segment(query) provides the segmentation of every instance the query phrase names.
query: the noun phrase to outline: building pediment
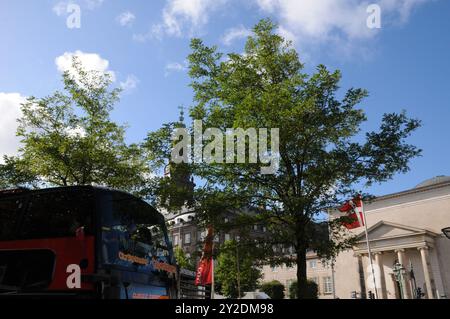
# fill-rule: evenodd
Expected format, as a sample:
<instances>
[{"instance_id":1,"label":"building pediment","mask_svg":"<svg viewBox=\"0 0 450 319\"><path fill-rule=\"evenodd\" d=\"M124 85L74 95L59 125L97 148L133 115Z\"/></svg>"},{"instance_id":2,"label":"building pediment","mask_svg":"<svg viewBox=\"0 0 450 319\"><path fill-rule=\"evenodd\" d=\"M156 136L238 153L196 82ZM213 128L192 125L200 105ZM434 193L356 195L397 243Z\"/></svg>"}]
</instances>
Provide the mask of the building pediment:
<instances>
[{"instance_id":1,"label":"building pediment","mask_svg":"<svg viewBox=\"0 0 450 319\"><path fill-rule=\"evenodd\" d=\"M389 238L399 236L409 236L418 234L426 232L430 232L428 230L409 226L388 222L384 221L380 221L368 229L369 238L370 240L375 239ZM364 231L357 235L358 240L366 240Z\"/></svg>"},{"instance_id":2,"label":"building pediment","mask_svg":"<svg viewBox=\"0 0 450 319\"><path fill-rule=\"evenodd\" d=\"M439 235L429 230L393 223L384 221L380 221L368 229L368 234L372 251L381 251L418 247L426 245L429 246L433 246L434 242L434 238ZM366 236L364 231L355 237L357 242L353 251L363 253L367 252Z\"/></svg>"}]
</instances>

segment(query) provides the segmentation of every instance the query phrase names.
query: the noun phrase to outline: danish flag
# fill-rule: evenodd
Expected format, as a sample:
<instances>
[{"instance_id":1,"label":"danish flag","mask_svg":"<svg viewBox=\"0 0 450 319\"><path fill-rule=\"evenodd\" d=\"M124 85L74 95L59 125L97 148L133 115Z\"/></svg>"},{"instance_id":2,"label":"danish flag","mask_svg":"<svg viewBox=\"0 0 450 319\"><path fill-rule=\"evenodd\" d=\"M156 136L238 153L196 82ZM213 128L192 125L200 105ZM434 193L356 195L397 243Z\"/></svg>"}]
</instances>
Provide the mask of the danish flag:
<instances>
[{"instance_id":1,"label":"danish flag","mask_svg":"<svg viewBox=\"0 0 450 319\"><path fill-rule=\"evenodd\" d=\"M195 285L199 286L200 285L202 286L211 285L213 280L214 262L212 257L213 251L213 241L214 235L212 227L208 227L208 234L206 237L202 257L198 266L195 281Z\"/></svg>"},{"instance_id":2,"label":"danish flag","mask_svg":"<svg viewBox=\"0 0 450 319\"><path fill-rule=\"evenodd\" d=\"M365 226L364 214L363 211L363 204L362 200L360 196L359 196L354 199L347 202L340 208L339 209L340 212L346 213L348 217L350 217L353 221L350 223L345 223L344 226L348 229L354 229Z\"/></svg>"}]
</instances>

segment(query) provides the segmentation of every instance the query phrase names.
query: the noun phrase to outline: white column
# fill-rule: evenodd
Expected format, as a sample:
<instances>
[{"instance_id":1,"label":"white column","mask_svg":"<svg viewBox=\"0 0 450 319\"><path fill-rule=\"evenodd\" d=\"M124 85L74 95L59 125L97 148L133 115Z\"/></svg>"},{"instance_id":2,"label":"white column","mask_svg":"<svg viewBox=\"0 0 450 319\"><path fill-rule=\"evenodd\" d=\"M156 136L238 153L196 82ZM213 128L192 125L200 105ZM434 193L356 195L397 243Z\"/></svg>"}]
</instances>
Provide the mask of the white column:
<instances>
[{"instance_id":1,"label":"white column","mask_svg":"<svg viewBox=\"0 0 450 319\"><path fill-rule=\"evenodd\" d=\"M420 251L423 269L426 286L427 294L428 299L434 299L434 280L429 261L429 247L427 246L422 246L424 247L419 247L418 250Z\"/></svg>"},{"instance_id":2,"label":"white column","mask_svg":"<svg viewBox=\"0 0 450 319\"><path fill-rule=\"evenodd\" d=\"M380 279L380 287L376 287L378 288L378 297L381 299L387 299L387 294L385 276L383 262L382 256L382 252L376 252L375 254L374 252L375 258L375 262L379 269Z\"/></svg>"},{"instance_id":3,"label":"white column","mask_svg":"<svg viewBox=\"0 0 450 319\"><path fill-rule=\"evenodd\" d=\"M367 293L366 286L366 282L364 271L363 260L363 256L362 254L358 254L356 255L358 263L357 269L359 276L360 288L361 298L366 297L364 298L368 298Z\"/></svg>"},{"instance_id":4,"label":"white column","mask_svg":"<svg viewBox=\"0 0 450 319\"><path fill-rule=\"evenodd\" d=\"M402 266L405 270L405 274L403 276L403 280L401 284L402 288L403 298L406 299L412 299L412 295L410 289L409 290L410 286L409 280L406 275L406 270L407 264L406 266L405 250L403 249L397 249L395 252L397 253L397 257L398 261Z\"/></svg>"}]
</instances>

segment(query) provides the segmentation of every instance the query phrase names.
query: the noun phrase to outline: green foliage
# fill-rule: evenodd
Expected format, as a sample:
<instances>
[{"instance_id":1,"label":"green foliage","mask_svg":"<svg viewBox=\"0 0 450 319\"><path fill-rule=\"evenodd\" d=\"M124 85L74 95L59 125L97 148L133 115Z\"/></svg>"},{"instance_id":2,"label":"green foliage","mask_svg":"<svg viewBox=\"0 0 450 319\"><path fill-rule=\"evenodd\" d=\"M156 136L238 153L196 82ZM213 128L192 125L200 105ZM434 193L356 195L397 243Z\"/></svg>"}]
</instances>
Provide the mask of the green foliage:
<instances>
[{"instance_id":1,"label":"green foliage","mask_svg":"<svg viewBox=\"0 0 450 319\"><path fill-rule=\"evenodd\" d=\"M304 299L318 299L318 285L313 281L308 280L307 282L307 286L306 295L305 293ZM292 299L297 299L297 295L298 287L297 280L290 285L289 290L289 298Z\"/></svg>"},{"instance_id":2,"label":"green foliage","mask_svg":"<svg viewBox=\"0 0 450 319\"><path fill-rule=\"evenodd\" d=\"M192 259L187 257L185 253L182 249L181 247L177 246L174 250L174 255L178 265L179 266L182 268L193 271L195 271L196 268L195 263Z\"/></svg>"},{"instance_id":3,"label":"green foliage","mask_svg":"<svg viewBox=\"0 0 450 319\"><path fill-rule=\"evenodd\" d=\"M255 263L251 251L240 245L234 241L228 241L220 248L220 252L217 259L217 265L215 269L215 278L216 288L219 293L229 298L235 298L239 297L238 278L241 293L240 297L243 297L244 293L253 291L258 287L258 282L262 276L262 272Z\"/></svg>"},{"instance_id":4,"label":"green foliage","mask_svg":"<svg viewBox=\"0 0 450 319\"><path fill-rule=\"evenodd\" d=\"M305 298L308 294L306 271L306 253L308 249L316 251L323 258L332 259L341 251L352 246L354 239L342 226L342 220L335 220L319 228L317 222L330 207L335 207L358 193L360 188L392 179L397 174L409 171L409 162L422 151L407 142L408 137L420 126L420 121L408 117L405 112L385 114L378 130L361 134L361 127L367 119L364 110L359 106L369 94L365 89L351 88L346 91L340 89L342 75L340 71L332 71L320 64L312 74L305 73L298 54L291 44L276 33L276 26L269 20L262 20L253 29L254 35L248 38L244 53L230 53L225 57L215 46L209 47L199 39L193 39L191 43L192 52L189 56L189 73L194 94L194 103L190 111L191 119L202 121L204 128L218 128L224 131L228 128L280 128L279 169L275 175L262 175L260 169L263 164L241 163L237 164L197 163L190 166L192 174L201 181L194 191L194 201L198 218L206 224L211 222L218 231L223 225L219 222L225 212L235 212L244 229L256 223L267 227L266 237L258 239L258 247L264 247L265 256L260 256L260 262L274 265L285 264L297 264L298 298ZM280 250L273 250L273 247L295 247L295 254L290 255ZM160 145L165 151L172 142L168 140L159 140L152 145ZM243 208L257 209L258 215L240 214ZM171 188L160 184L170 198ZM169 159L160 157L155 163ZM367 200L371 194L363 194ZM329 228L331 236L327 234Z\"/></svg>"},{"instance_id":5,"label":"green foliage","mask_svg":"<svg viewBox=\"0 0 450 319\"><path fill-rule=\"evenodd\" d=\"M119 97L120 90L110 88L112 82L109 74L105 74L94 71L85 71L77 58L73 58L73 73L65 72L63 76L64 90L42 98L30 97L22 106L23 115L19 122L17 134L21 139L22 146L17 157L5 157L6 164L0 166L0 178L4 186L35 186L104 185L133 192L137 192L145 186L145 177L150 173L143 153L139 145L133 144L129 145L124 142L125 128L110 120L110 114Z\"/></svg>"},{"instance_id":6,"label":"green foliage","mask_svg":"<svg viewBox=\"0 0 450 319\"><path fill-rule=\"evenodd\" d=\"M272 299L284 299L285 295L284 291L285 289L284 285L278 281L277 280L273 280L273 281L265 283L262 284L260 290L266 293Z\"/></svg>"}]
</instances>

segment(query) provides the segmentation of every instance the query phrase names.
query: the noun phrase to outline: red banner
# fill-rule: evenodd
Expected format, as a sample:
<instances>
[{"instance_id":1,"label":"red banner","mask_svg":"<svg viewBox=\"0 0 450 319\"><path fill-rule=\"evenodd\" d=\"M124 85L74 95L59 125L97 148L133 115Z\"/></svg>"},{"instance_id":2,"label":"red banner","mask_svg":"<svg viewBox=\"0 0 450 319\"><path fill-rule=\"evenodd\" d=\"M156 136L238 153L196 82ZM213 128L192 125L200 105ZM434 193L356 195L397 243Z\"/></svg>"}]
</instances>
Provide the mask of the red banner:
<instances>
[{"instance_id":1,"label":"red banner","mask_svg":"<svg viewBox=\"0 0 450 319\"><path fill-rule=\"evenodd\" d=\"M208 229L208 234L205 240L205 242L202 257L199 263L196 276L195 284L204 286L212 284L213 268L213 260L212 256L213 250L213 236L214 238L213 230L210 226Z\"/></svg>"}]
</instances>

